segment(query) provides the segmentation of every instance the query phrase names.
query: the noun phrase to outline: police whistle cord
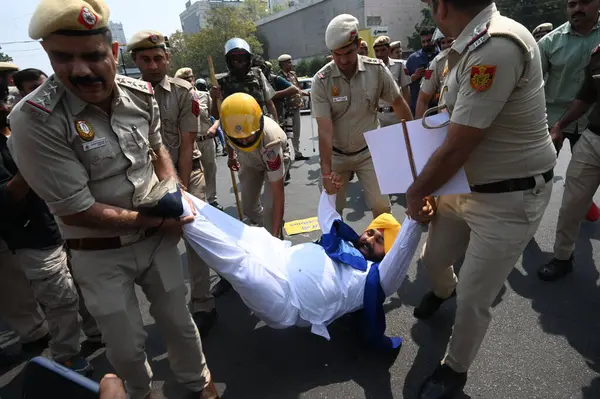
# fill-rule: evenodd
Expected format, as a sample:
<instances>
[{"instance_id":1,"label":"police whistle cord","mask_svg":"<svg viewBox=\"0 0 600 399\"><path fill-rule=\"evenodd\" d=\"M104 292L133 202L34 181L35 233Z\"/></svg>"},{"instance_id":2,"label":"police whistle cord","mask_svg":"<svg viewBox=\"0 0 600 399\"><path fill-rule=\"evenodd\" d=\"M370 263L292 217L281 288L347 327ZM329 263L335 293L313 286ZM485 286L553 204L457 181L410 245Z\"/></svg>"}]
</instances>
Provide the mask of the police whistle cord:
<instances>
[{"instance_id":1,"label":"police whistle cord","mask_svg":"<svg viewBox=\"0 0 600 399\"><path fill-rule=\"evenodd\" d=\"M230 172L236 203L238 214L239 220L243 222L243 214L240 201L239 194L235 173L230 167ZM213 87L217 87L218 83L215 72L212 58L209 54L208 61L210 73L211 81ZM220 113L221 103L221 99L217 99L217 105ZM225 145L228 145L228 138L226 134L224 134L225 138Z\"/></svg>"}]
</instances>

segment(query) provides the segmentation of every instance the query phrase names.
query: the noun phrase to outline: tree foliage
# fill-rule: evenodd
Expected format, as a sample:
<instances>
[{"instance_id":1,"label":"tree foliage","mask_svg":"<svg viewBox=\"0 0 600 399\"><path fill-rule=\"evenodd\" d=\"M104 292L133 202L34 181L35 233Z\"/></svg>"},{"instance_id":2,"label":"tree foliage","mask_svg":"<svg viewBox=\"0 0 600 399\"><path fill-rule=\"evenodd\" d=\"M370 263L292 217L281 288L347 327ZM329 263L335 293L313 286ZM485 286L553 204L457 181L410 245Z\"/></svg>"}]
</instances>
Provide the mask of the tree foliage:
<instances>
[{"instance_id":1,"label":"tree foliage","mask_svg":"<svg viewBox=\"0 0 600 399\"><path fill-rule=\"evenodd\" d=\"M539 1L523 0L495 0L500 13L521 23L531 31L541 23L551 22L555 28L566 22L566 4L564 0L543 0ZM407 47L414 50L421 49L419 33L421 28L428 27L435 27L435 23L432 18L431 11L428 7L421 9L422 17L422 21L415 25L415 30L412 36L408 40Z\"/></svg>"},{"instance_id":2,"label":"tree foliage","mask_svg":"<svg viewBox=\"0 0 600 399\"><path fill-rule=\"evenodd\" d=\"M263 53L263 47L256 34L256 26L254 21L269 14L261 0L246 0L245 5L238 7L224 7L214 8L209 11L207 18L207 26L198 33L185 35L180 30L170 36L170 73L172 74L178 69L184 67L191 67L197 76L209 76L208 55L212 56L216 74L227 70L224 54L224 45L229 39L238 37L247 41L253 53L259 55Z\"/></svg>"},{"instance_id":3,"label":"tree foliage","mask_svg":"<svg viewBox=\"0 0 600 399\"><path fill-rule=\"evenodd\" d=\"M0 62L12 62L13 60L13 58L2 52L0 52Z\"/></svg>"}]
</instances>

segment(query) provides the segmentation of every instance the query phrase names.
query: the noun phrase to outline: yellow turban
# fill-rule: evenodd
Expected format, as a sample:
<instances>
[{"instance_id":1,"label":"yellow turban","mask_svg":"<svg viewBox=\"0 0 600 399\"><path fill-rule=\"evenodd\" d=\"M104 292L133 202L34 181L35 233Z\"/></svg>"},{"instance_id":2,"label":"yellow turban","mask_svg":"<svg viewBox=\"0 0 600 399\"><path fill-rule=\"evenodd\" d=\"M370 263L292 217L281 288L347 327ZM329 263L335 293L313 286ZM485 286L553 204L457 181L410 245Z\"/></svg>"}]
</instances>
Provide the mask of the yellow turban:
<instances>
[{"instance_id":1,"label":"yellow turban","mask_svg":"<svg viewBox=\"0 0 600 399\"><path fill-rule=\"evenodd\" d=\"M384 238L384 248L386 255L391 248L401 228L401 224L389 213L383 213L376 218L367 228L367 230L374 229L382 231Z\"/></svg>"}]
</instances>

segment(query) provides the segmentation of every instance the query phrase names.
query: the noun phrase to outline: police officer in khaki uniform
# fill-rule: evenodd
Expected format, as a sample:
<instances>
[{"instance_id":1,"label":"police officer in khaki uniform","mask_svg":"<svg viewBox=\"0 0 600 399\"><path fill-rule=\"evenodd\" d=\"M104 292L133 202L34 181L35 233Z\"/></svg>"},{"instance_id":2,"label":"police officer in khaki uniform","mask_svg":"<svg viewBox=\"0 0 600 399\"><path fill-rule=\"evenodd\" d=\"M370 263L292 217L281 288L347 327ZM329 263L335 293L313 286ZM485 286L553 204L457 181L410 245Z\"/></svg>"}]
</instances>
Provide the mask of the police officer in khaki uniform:
<instances>
[{"instance_id":1,"label":"police officer in khaki uniform","mask_svg":"<svg viewBox=\"0 0 600 399\"><path fill-rule=\"evenodd\" d=\"M395 41L390 43L390 57L394 59L400 60L402 63L404 67L405 65L405 61L402 57L402 45L401 41Z\"/></svg>"},{"instance_id":2,"label":"police officer in khaki uniform","mask_svg":"<svg viewBox=\"0 0 600 399\"><path fill-rule=\"evenodd\" d=\"M443 33L456 39L448 55L448 69L441 106L447 107L450 117L447 139L429 160L418 177L407 191L407 212L411 218L419 220L424 197L439 189L464 165L471 188L471 194L439 196L436 213L430 225L427 242L421 259L433 284L433 291L427 294L415 311L415 317L424 318L432 316L444 300L450 297L456 288L457 306L454 327L445 358L423 385L419 397L423 399L453 398L461 391L467 381L467 373L482 343L491 320L491 305L512 269L536 231L550 199L556 155L547 128L544 101L543 78L538 47L530 32L514 20L501 16L492 0L480 0L467 3L461 0L429 0L434 21ZM459 281L451 266L464 255Z\"/></svg>"},{"instance_id":3,"label":"police officer in khaki uniform","mask_svg":"<svg viewBox=\"0 0 600 399\"><path fill-rule=\"evenodd\" d=\"M419 119L422 118L425 112L429 107L432 101L437 105L440 95L440 91L444 78L448 71L446 60L451 47L455 38L445 37L437 28L433 37L434 44L438 47L440 52L432 61L426 70L421 83L415 114L415 118Z\"/></svg>"},{"instance_id":4,"label":"police officer in khaki uniform","mask_svg":"<svg viewBox=\"0 0 600 399\"><path fill-rule=\"evenodd\" d=\"M363 56L368 57L369 55L369 51L367 42L363 39L359 37L360 45L358 52L358 54Z\"/></svg>"},{"instance_id":5,"label":"police officer in khaki uniform","mask_svg":"<svg viewBox=\"0 0 600 399\"><path fill-rule=\"evenodd\" d=\"M411 80L409 76L405 73L403 63L399 60L390 58L390 40L388 36L379 36L374 42L373 47L376 58L380 59L388 68L392 74L401 91L405 101L410 103L410 88ZM379 108L379 119L381 127L389 126L400 122L395 115L392 106L384 101L380 101Z\"/></svg>"},{"instance_id":6,"label":"police officer in khaki uniform","mask_svg":"<svg viewBox=\"0 0 600 399\"><path fill-rule=\"evenodd\" d=\"M78 280L88 309L97 321L106 345L107 357L119 375L125 380L132 399L145 398L150 394L152 373L144 350L146 335L133 283L141 285L150 303L150 311L166 342L170 364L177 380L188 387L197 398L218 398L203 354L200 336L186 305L186 288L177 244L181 236L182 226L193 221L194 216L175 218L152 216L143 210L144 201L159 181L174 181L178 177L167 149L161 143L159 108L150 83L116 75L118 48L108 28L109 10L103 0L81 1L42 0L32 16L29 31L32 40L41 39L56 74L18 104L9 117L14 132L9 141L9 146L19 170L35 192L46 202L57 219L62 234L71 250L74 277Z\"/></svg>"},{"instance_id":7,"label":"police officer in khaki uniform","mask_svg":"<svg viewBox=\"0 0 600 399\"><path fill-rule=\"evenodd\" d=\"M291 118L292 120L293 135L292 140L295 157L294 160L298 161L307 160L310 158L305 156L304 156L300 150L301 118L300 109L303 105L303 96L309 96L309 93L302 91L296 74L293 70L292 57L288 54L284 54L279 56L278 60L281 71L280 76L284 78L298 89L298 93L292 96L285 98L285 118L287 119Z\"/></svg>"},{"instance_id":8,"label":"police officer in khaki uniform","mask_svg":"<svg viewBox=\"0 0 600 399\"><path fill-rule=\"evenodd\" d=\"M263 115L261 108L253 97L244 93L235 93L223 101L221 108L221 126L230 143L237 149L237 154L228 146L229 155L228 166L235 171L240 170L241 198L243 211L252 221L261 223L269 233L276 237L282 238L283 219L285 206L284 179L286 172L286 165L289 161L290 156L285 133L276 121ZM264 184L264 204L260 205L260 195Z\"/></svg>"},{"instance_id":9,"label":"police officer in khaki uniform","mask_svg":"<svg viewBox=\"0 0 600 399\"><path fill-rule=\"evenodd\" d=\"M565 187L558 219L554 249L554 256L549 264L566 274L570 273L573 269L575 243L578 236L580 226L600 184L600 93L600 82L597 77L600 73L600 44L593 52L589 63L585 71L585 79L576 97L567 111L551 129L551 135L554 141L560 146L565 137L563 132L567 127L586 115L591 106L595 104L593 111L589 115L589 124L574 149L565 177Z\"/></svg>"},{"instance_id":10,"label":"police officer in khaki uniform","mask_svg":"<svg viewBox=\"0 0 600 399\"><path fill-rule=\"evenodd\" d=\"M412 120L411 112L403 98L393 76L380 60L357 55L360 43L358 35L359 24L357 19L351 15L343 14L334 18L329 24L326 31L326 45L332 52L334 62L328 64L319 71L313 79L311 95L312 101L312 113L317 118L323 184L328 191L333 191L334 187L327 187L332 182L328 178L331 172L337 172L345 183L349 180L351 172L355 172L363 186L366 204L375 217L384 212L390 212L391 208L389 197L381 194L370 153L364 137L365 132L379 128L378 112L380 98L391 104L398 119ZM337 196L336 203L337 210L341 215L346 203L345 188L342 188Z\"/></svg>"},{"instance_id":11,"label":"police officer in khaki uniform","mask_svg":"<svg viewBox=\"0 0 600 399\"><path fill-rule=\"evenodd\" d=\"M161 126L160 126L162 141L166 146L175 165L181 182L191 194L203 200L205 199L205 180L200 159L201 154L196 143L196 138L200 129L200 121L201 107L199 98L193 85L187 81L167 76L169 64L169 55L166 49L164 36L160 32L148 30L135 33L129 41L128 48L136 65L142 73L142 79L153 84L155 97L160 109ZM216 321L217 316L214 299L210 292L210 271L207 265L186 241L186 251L191 280L191 310L195 321L202 336L206 336Z\"/></svg>"}]
</instances>

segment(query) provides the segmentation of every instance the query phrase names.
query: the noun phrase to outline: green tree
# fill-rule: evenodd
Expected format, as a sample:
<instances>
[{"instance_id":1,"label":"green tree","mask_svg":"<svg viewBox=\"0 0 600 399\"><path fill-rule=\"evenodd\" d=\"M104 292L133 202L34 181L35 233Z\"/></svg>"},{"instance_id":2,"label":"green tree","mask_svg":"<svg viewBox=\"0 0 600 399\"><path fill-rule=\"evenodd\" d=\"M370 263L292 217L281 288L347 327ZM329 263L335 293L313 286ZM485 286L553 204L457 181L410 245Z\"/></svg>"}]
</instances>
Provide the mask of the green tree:
<instances>
[{"instance_id":1,"label":"green tree","mask_svg":"<svg viewBox=\"0 0 600 399\"><path fill-rule=\"evenodd\" d=\"M325 57L321 56L317 56L312 58L309 63L308 74L306 75L311 76L312 76L318 72L321 69L325 63Z\"/></svg>"},{"instance_id":2,"label":"green tree","mask_svg":"<svg viewBox=\"0 0 600 399\"><path fill-rule=\"evenodd\" d=\"M566 2L563 0L544 0L535 2L524 0L497 0L496 3L499 10L502 14L518 21L531 31L537 26L542 23L551 22L555 28L564 23L566 19Z\"/></svg>"},{"instance_id":3,"label":"green tree","mask_svg":"<svg viewBox=\"0 0 600 399\"><path fill-rule=\"evenodd\" d=\"M13 60L13 58L2 52L0 52L0 62L12 62Z\"/></svg>"},{"instance_id":4,"label":"green tree","mask_svg":"<svg viewBox=\"0 0 600 399\"><path fill-rule=\"evenodd\" d=\"M407 47L412 50L417 50L421 48L420 31L424 28L435 28L435 23L433 20L430 8L426 7L421 10L422 18L422 22L415 24L415 29L413 35L408 38Z\"/></svg>"},{"instance_id":5,"label":"green tree","mask_svg":"<svg viewBox=\"0 0 600 399\"><path fill-rule=\"evenodd\" d=\"M208 63L208 55L212 56L216 73L226 72L227 68L224 55L224 45L231 38L238 37L247 41L253 53L261 55L263 51L261 42L256 37L256 26L253 21L255 16L261 13L254 6L255 1L251 0L246 7L229 7L215 8L209 11L207 18L207 27L195 34L185 35L180 32L173 34L170 39L171 46L170 53L170 73L174 73L178 69L182 67L191 67L198 76L208 76L209 72Z\"/></svg>"}]
</instances>

